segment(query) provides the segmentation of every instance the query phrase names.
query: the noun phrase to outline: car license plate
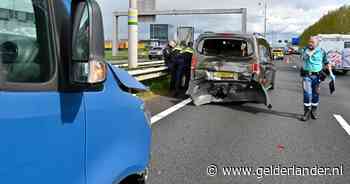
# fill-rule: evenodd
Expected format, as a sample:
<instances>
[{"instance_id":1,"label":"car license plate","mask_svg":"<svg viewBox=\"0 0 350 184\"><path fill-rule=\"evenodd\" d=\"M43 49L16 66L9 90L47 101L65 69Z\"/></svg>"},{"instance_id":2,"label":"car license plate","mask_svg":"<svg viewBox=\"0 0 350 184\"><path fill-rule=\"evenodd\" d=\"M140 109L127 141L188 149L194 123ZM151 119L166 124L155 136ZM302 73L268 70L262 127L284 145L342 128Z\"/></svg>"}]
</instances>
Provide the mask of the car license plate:
<instances>
[{"instance_id":1,"label":"car license plate","mask_svg":"<svg viewBox=\"0 0 350 184\"><path fill-rule=\"evenodd\" d=\"M230 72L215 72L214 75L215 77L225 79L231 79L238 80L238 73Z\"/></svg>"}]
</instances>

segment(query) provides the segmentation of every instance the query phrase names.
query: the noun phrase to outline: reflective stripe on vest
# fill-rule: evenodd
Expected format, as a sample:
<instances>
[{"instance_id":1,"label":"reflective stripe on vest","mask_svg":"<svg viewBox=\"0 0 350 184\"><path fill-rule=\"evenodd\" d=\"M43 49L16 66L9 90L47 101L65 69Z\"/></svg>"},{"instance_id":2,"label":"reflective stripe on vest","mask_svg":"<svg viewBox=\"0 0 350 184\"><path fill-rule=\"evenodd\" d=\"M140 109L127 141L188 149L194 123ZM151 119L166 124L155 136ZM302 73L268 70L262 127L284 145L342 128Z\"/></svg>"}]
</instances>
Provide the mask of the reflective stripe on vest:
<instances>
[{"instance_id":1,"label":"reflective stripe on vest","mask_svg":"<svg viewBox=\"0 0 350 184\"><path fill-rule=\"evenodd\" d=\"M183 51L186 52L193 54L194 52L195 51L191 48L187 48Z\"/></svg>"}]
</instances>

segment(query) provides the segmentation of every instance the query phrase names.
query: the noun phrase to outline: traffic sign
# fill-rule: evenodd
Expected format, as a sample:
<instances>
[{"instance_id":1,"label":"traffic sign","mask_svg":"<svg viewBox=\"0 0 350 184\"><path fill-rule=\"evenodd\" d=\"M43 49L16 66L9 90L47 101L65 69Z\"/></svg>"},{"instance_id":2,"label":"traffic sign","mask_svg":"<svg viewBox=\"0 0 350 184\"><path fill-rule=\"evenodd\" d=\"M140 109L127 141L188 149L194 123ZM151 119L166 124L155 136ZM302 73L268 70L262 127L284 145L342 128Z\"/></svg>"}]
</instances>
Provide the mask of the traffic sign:
<instances>
[{"instance_id":1,"label":"traffic sign","mask_svg":"<svg viewBox=\"0 0 350 184\"><path fill-rule=\"evenodd\" d=\"M292 45L299 45L300 41L300 38L298 37L293 37L292 40Z\"/></svg>"}]
</instances>

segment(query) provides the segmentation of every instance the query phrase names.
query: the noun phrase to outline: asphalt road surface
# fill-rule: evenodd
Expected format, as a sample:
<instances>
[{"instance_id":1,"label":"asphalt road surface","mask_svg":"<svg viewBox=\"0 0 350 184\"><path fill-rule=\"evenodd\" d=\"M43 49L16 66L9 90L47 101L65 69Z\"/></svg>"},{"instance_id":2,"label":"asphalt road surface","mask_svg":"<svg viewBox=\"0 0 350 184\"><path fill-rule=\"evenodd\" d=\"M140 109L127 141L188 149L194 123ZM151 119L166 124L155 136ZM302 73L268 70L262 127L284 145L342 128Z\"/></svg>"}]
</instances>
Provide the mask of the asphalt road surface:
<instances>
[{"instance_id":1,"label":"asphalt road surface","mask_svg":"<svg viewBox=\"0 0 350 184\"><path fill-rule=\"evenodd\" d=\"M226 184L231 183L250 184L254 183L269 184L287 184L291 183L306 184L339 184L350 183L350 136L336 119L333 114L337 114L350 123L350 75L344 76L337 76L336 91L335 95L330 95L327 83L322 83L321 96L320 119L316 121L302 122L298 120L303 110L301 80L293 64L288 64L278 61L277 88L269 93L274 107L270 111L263 105L252 104L238 105L222 105L214 104L197 107L190 104L171 114L153 125L153 140L150 183L155 184ZM321 167L338 167L338 169L329 168L332 172L328 170L327 176L308 176L306 170L306 175L300 176L272 176L268 173L261 178L262 167L295 167L294 171L289 170L290 175L297 174L296 167L307 167L311 169L316 166ZM255 173L250 176L224 176L223 167L251 167ZM216 176L208 176L208 166L214 164L217 168ZM210 172L214 175L215 169L211 168ZM333 174L338 176L329 176Z\"/></svg>"}]
</instances>

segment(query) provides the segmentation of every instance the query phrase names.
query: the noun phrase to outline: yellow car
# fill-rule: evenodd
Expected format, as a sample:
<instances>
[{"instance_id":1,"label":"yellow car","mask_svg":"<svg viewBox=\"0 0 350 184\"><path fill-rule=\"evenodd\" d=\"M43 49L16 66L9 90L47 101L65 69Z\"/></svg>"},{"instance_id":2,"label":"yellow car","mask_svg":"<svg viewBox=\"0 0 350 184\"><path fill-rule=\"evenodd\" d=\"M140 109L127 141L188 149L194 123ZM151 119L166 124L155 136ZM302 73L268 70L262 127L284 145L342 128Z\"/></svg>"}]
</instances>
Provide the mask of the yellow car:
<instances>
[{"instance_id":1,"label":"yellow car","mask_svg":"<svg viewBox=\"0 0 350 184\"><path fill-rule=\"evenodd\" d=\"M274 60L283 59L284 58L284 54L283 49L273 49L272 51L272 55Z\"/></svg>"}]
</instances>

